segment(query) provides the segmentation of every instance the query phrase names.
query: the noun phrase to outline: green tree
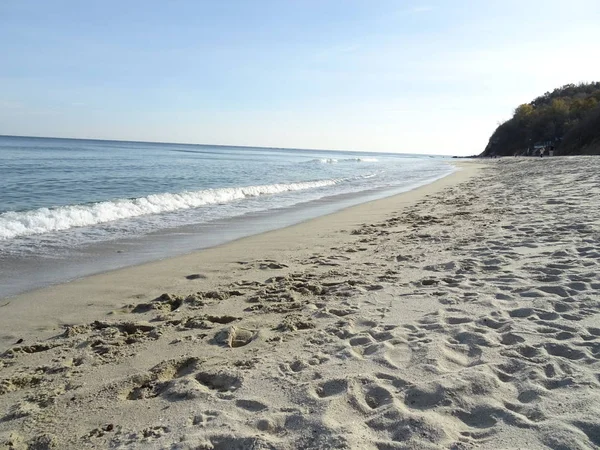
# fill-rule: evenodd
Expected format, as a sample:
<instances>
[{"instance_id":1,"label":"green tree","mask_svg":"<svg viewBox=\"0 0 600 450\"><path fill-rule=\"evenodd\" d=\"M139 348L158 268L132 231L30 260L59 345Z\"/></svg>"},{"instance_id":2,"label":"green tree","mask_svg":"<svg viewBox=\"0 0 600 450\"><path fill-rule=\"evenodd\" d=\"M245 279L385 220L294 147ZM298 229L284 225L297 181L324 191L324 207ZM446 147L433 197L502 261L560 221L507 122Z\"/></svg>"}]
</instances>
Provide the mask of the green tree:
<instances>
[{"instance_id":1,"label":"green tree","mask_svg":"<svg viewBox=\"0 0 600 450\"><path fill-rule=\"evenodd\" d=\"M505 122L499 123L482 155L509 155L521 153L533 144L541 142L559 140L569 135L569 143L568 153L573 153L579 144L585 142L587 149L596 148L596 140L594 136L600 137L600 128L598 124L600 105L600 82L588 83L568 84L548 92L528 103L522 104L515 108L513 117ZM557 150L560 152L560 142Z\"/></svg>"},{"instance_id":2,"label":"green tree","mask_svg":"<svg viewBox=\"0 0 600 450\"><path fill-rule=\"evenodd\" d=\"M516 108L514 113L514 117L518 119L524 119L530 117L531 115L534 111L534 107L530 104L526 103L527 104L522 104Z\"/></svg>"}]
</instances>

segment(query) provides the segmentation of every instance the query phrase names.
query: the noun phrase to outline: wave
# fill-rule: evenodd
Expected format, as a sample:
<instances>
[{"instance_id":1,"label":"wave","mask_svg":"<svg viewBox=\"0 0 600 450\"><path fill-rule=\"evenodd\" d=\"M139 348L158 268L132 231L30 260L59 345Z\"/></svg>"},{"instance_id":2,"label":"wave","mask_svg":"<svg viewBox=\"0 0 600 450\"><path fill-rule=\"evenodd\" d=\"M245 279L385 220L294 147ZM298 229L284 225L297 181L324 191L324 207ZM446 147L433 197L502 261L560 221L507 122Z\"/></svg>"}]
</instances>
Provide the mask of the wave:
<instances>
[{"instance_id":1,"label":"wave","mask_svg":"<svg viewBox=\"0 0 600 450\"><path fill-rule=\"evenodd\" d=\"M89 204L71 205L53 208L43 208L22 212L7 212L0 214L0 240L4 240L22 236L41 234L78 227L88 226L141 216L164 213L193 208L208 205L226 203L251 197L332 186L344 181L344 179L329 179L305 182L211 189L190 192L153 194L145 197L130 199L120 199Z\"/></svg>"},{"instance_id":2,"label":"wave","mask_svg":"<svg viewBox=\"0 0 600 450\"><path fill-rule=\"evenodd\" d=\"M378 162L378 160L377 158L369 157L364 157L360 158L354 158L355 161L360 162Z\"/></svg>"},{"instance_id":3,"label":"wave","mask_svg":"<svg viewBox=\"0 0 600 450\"><path fill-rule=\"evenodd\" d=\"M378 162L377 158L366 157L348 158L342 159L330 158L326 158L314 159L310 162L317 162L325 164L331 164L347 162Z\"/></svg>"}]
</instances>

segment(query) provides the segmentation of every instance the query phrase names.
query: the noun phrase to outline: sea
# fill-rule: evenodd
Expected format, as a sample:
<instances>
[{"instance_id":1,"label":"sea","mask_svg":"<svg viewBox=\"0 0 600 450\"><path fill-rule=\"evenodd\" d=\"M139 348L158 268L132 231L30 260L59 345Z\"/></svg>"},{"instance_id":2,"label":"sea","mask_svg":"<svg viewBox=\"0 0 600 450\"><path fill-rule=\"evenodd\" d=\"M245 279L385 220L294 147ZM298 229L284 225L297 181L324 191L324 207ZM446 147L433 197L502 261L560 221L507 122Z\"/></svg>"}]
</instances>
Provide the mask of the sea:
<instances>
[{"instance_id":1,"label":"sea","mask_svg":"<svg viewBox=\"0 0 600 450\"><path fill-rule=\"evenodd\" d=\"M0 136L0 298L97 273L187 253L251 235L287 226L358 204L410 190L450 174L454 169L445 157L369 152L352 152L162 143Z\"/></svg>"}]
</instances>

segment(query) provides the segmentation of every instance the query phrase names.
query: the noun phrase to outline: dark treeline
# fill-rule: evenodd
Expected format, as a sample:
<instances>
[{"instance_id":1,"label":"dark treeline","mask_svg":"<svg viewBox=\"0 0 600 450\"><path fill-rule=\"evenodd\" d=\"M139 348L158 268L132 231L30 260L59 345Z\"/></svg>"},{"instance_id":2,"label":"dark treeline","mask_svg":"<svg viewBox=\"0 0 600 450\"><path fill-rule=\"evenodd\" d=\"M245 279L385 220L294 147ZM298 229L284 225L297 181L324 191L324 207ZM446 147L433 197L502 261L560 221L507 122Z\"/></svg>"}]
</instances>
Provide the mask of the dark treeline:
<instances>
[{"instance_id":1,"label":"dark treeline","mask_svg":"<svg viewBox=\"0 0 600 450\"><path fill-rule=\"evenodd\" d=\"M512 118L498 126L481 156L535 155L541 148L554 149L556 154L600 154L600 81L591 83L570 84L546 93L529 103L523 104L517 107Z\"/></svg>"}]
</instances>

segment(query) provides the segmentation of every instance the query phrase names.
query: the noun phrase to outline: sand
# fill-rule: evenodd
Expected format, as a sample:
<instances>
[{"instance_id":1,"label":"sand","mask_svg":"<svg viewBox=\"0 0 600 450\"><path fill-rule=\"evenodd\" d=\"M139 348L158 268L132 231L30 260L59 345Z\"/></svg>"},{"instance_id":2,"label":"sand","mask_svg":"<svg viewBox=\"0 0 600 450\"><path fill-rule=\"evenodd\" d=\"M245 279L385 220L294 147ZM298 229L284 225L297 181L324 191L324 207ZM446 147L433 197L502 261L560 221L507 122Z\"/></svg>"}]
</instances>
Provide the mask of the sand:
<instances>
[{"instance_id":1,"label":"sand","mask_svg":"<svg viewBox=\"0 0 600 450\"><path fill-rule=\"evenodd\" d=\"M600 437L600 159L592 157L532 159L513 158L463 164L461 172L409 193L370 203L281 230L243 239L214 249L83 279L0 301L0 448L63 449L97 448L242 449L552 448L557 449L599 448Z\"/></svg>"}]
</instances>

